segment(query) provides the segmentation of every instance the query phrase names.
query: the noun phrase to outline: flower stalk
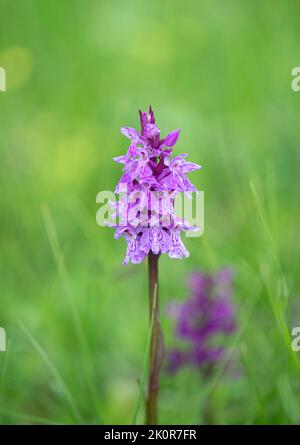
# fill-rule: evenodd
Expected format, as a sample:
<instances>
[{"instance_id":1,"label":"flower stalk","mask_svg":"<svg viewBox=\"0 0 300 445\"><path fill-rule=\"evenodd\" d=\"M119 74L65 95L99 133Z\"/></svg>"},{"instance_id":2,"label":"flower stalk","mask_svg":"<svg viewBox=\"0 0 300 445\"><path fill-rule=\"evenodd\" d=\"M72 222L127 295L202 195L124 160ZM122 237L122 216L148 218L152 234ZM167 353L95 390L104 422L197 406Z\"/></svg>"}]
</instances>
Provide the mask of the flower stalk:
<instances>
[{"instance_id":1,"label":"flower stalk","mask_svg":"<svg viewBox=\"0 0 300 445\"><path fill-rule=\"evenodd\" d=\"M159 254L154 254L150 251L148 255L148 265L149 287L149 310L150 326L152 327L149 366L148 389L146 404L146 425L156 425L158 421L157 412L157 404L159 388L159 384L160 370L163 360L164 351L163 338L159 315L158 286L158 266Z\"/></svg>"}]
</instances>

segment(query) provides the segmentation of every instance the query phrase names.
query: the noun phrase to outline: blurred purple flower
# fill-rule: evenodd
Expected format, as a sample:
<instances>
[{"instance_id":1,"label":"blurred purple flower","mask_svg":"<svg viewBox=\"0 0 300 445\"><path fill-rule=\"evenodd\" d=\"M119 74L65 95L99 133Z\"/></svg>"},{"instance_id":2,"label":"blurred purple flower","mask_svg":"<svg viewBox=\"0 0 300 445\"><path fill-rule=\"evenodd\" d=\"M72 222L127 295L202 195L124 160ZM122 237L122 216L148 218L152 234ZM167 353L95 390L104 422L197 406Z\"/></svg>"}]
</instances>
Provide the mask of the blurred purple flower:
<instances>
[{"instance_id":1,"label":"blurred purple flower","mask_svg":"<svg viewBox=\"0 0 300 445\"><path fill-rule=\"evenodd\" d=\"M167 314L175 320L175 334L177 338L184 340L188 345L186 349L173 349L169 350L167 365L167 370L172 373L176 372L180 368L185 365L192 365L201 368L211 369L214 365L222 359L226 348L221 344L214 344L217 336L227 337L236 330L235 309L231 300L232 288L232 273L230 269L222 269L214 275L200 273L195 273L191 274L189 282L191 293L191 297L182 303L173 303L167 306Z\"/></svg>"},{"instance_id":2,"label":"blurred purple flower","mask_svg":"<svg viewBox=\"0 0 300 445\"><path fill-rule=\"evenodd\" d=\"M176 130L168 134L165 138L161 139L160 130L156 125L153 111L150 106L148 112L140 112L141 134L134 128L125 127L120 130L130 141L130 145L125 155L113 158L115 161L124 165L123 169L124 173L116 188L116 193L120 194L125 191L130 194L130 201L120 201L115 207L115 215L119 217L121 222L111 226L116 229L115 238L124 237L127 243L127 249L124 264L129 262L140 263L151 250L154 254L166 253L172 258L182 258L190 255L180 239L180 231L197 230L185 221L175 216L174 211L174 202L176 194L183 192L197 191L185 174L200 168L200 166L185 160L186 154L179 155L171 159L173 148L178 139L180 130Z\"/></svg>"}]
</instances>

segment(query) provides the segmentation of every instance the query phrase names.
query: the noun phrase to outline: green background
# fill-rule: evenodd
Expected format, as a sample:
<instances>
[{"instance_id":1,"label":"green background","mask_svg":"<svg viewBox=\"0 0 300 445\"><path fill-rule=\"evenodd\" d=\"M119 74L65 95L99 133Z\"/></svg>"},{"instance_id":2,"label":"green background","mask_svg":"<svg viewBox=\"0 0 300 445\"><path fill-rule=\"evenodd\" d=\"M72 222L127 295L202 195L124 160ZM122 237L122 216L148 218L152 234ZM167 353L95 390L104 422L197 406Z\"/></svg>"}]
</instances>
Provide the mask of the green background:
<instances>
[{"instance_id":1,"label":"green background","mask_svg":"<svg viewBox=\"0 0 300 445\"><path fill-rule=\"evenodd\" d=\"M0 325L7 330L8 351L0 353L0 423L132 423L139 396L138 380L141 373L148 332L147 264L122 266L125 249L124 240L114 241L113 230L96 226L96 194L102 190L113 190L121 174L120 167L111 159L127 150L128 142L118 131L123 124L138 127L138 110L152 105L163 134L179 127L182 131L174 153L188 152L191 160L203 165L203 170L191 173L190 178L198 188L205 191L205 232L202 238L184 238L191 257L180 261L164 257L160 261L160 293L163 325L167 347L174 345L172 322L166 318L163 308L168 301L186 299L188 272L199 269L213 272L225 264L235 269L234 299L238 312L238 331L229 343L240 371L238 376L223 372L222 366L209 382L203 382L197 369L185 369L173 378L163 374L160 398L160 423L203 423L203 407L209 398L214 423L300 423L300 356L291 351L291 328L300 325L299 232L299 114L300 94L291 90L291 69L300 65L300 2L290 0L125 1L67 0L0 0L0 65L7 71L7 92L0 92L0 237ZM136 421L143 421L142 406Z\"/></svg>"}]
</instances>

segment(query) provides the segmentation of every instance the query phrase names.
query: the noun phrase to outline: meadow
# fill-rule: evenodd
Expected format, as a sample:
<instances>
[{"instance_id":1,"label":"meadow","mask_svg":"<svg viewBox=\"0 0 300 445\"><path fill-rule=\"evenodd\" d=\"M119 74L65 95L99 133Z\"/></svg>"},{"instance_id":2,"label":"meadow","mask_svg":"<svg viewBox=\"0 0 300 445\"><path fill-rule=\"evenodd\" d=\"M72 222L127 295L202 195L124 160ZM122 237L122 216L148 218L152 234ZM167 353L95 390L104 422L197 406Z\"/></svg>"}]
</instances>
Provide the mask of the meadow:
<instances>
[{"instance_id":1,"label":"meadow","mask_svg":"<svg viewBox=\"0 0 300 445\"><path fill-rule=\"evenodd\" d=\"M191 257L179 261L162 256L160 260L160 303L166 347L174 345L173 322L165 314L165 306L172 300L182 301L188 296L187 281L189 272L197 270L213 273L221 267L228 266L234 270L234 300L237 310L237 330L228 342L239 372L229 374L222 365L208 382L203 380L198 369L187 367L173 376L162 372L159 405L159 419L161 424L186 424L203 423L203 408L209 396L214 424L296 424L300 422L300 355L291 349L291 330L300 325L299 148L300 94L291 89L291 70L300 64L300 4L295 0L230 1L214 0L114 1L102 0L0 0L0 66L6 69L7 92L0 91L0 230L0 327L5 328L7 339L6 352L0 352L0 423L17 424L120 424L142 423L144 416L139 384L147 342L148 330L147 264L122 266L126 242L114 239L112 229L96 225L96 196L100 190L114 190L122 170L111 158L124 154L129 142L119 131L121 126L139 127L138 111L152 105L163 135L178 127L182 129L174 153L189 152L189 159L204 167L189 176L194 184L205 193L205 229L202 238L183 238Z\"/></svg>"}]
</instances>

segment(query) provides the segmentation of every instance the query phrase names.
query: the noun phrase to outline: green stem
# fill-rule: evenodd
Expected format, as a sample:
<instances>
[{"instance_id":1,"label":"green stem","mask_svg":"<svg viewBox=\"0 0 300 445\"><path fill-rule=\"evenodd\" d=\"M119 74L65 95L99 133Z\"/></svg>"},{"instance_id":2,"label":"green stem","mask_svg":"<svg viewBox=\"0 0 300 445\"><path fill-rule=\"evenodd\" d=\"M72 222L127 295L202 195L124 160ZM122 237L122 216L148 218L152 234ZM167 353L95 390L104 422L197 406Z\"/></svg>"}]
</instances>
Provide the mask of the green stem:
<instances>
[{"instance_id":1,"label":"green stem","mask_svg":"<svg viewBox=\"0 0 300 445\"><path fill-rule=\"evenodd\" d=\"M146 404L146 421L147 425L157 425L157 403L159 388L159 376L163 358L163 337L159 317L158 292L158 263L159 255L155 255L150 251L148 255L149 290L149 302L150 324L152 324L150 356L149 366L148 389Z\"/></svg>"}]
</instances>

